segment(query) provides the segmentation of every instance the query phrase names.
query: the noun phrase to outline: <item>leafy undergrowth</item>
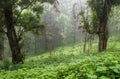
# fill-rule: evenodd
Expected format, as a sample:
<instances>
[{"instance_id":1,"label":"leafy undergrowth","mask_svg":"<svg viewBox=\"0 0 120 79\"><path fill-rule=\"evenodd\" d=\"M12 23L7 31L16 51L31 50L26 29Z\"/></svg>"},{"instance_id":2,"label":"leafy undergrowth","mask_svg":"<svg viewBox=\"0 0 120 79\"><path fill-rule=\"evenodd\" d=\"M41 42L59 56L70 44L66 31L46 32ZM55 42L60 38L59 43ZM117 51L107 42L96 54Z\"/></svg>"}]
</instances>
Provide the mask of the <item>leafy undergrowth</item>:
<instances>
[{"instance_id":1,"label":"leafy undergrowth","mask_svg":"<svg viewBox=\"0 0 120 79\"><path fill-rule=\"evenodd\" d=\"M81 60L77 61L80 62L76 64L75 62L74 64L70 65L66 68L59 69L57 76L58 79L65 79L63 78L68 79L119 79L120 77L120 53L112 53L104 52L104 54L99 54L95 56L90 57L86 57L86 58L80 61Z\"/></svg>"},{"instance_id":2,"label":"leafy undergrowth","mask_svg":"<svg viewBox=\"0 0 120 79\"><path fill-rule=\"evenodd\" d=\"M80 51L80 47L79 45L71 46L67 46L63 48L59 48L55 50L50 53L43 54L38 56L30 57L27 58L25 62L25 64L11 65L10 66L7 60L7 63L4 65L8 68L6 69L1 68L0 73L0 79L120 79L120 50L115 50L118 49L119 45L119 44L115 46L113 46L115 47L111 50L110 46L109 49L107 51L100 53L81 53ZM110 44L108 45L113 45L111 44Z\"/></svg>"}]
</instances>

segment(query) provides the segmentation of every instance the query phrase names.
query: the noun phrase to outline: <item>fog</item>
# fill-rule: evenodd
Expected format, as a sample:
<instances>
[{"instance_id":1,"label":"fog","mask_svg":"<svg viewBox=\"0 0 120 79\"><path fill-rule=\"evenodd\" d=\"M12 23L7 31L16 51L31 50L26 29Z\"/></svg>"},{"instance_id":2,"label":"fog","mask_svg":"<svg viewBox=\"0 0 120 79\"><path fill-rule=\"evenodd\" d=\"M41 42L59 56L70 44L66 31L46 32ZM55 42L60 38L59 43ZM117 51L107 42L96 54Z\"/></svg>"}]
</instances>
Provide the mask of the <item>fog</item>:
<instances>
[{"instance_id":1,"label":"fog","mask_svg":"<svg viewBox=\"0 0 120 79\"><path fill-rule=\"evenodd\" d=\"M88 34L83 28L79 29L79 28L81 25L81 19L79 14L81 11L82 10L87 10L87 4L86 0L57 0L59 1L53 4L54 5L46 4L44 5L48 7L44 7L44 11L42 15L40 16L42 17L41 19L44 26L44 28L40 30L40 34L32 34L31 32L25 33L23 41L24 43L22 51L26 53L26 52L33 53L33 54L36 53L36 54L40 53L44 53L44 52L53 50L58 47L60 47L66 45L76 44L76 43L83 46L84 49L83 49L79 51L84 51L86 48L86 42L90 42L90 46L91 44L91 42L94 41L95 36L97 40L97 36ZM10 48L9 47L8 42L5 41L5 44L6 48L5 52L10 52Z\"/></svg>"}]
</instances>

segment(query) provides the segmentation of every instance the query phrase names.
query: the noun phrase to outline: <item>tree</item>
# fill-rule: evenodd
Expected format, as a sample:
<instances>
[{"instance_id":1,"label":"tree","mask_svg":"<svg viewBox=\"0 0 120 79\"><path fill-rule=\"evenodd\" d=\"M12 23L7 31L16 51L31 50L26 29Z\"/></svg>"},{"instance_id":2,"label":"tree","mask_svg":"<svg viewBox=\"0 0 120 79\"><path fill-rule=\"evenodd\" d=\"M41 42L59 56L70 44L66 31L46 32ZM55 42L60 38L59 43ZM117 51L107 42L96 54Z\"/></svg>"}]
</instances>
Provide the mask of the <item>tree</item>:
<instances>
[{"instance_id":1,"label":"tree","mask_svg":"<svg viewBox=\"0 0 120 79\"><path fill-rule=\"evenodd\" d=\"M3 16L0 12L0 19L1 17L0 24L0 60L4 59L3 58L4 50L4 34L2 28L4 28L3 25L3 20L2 16Z\"/></svg>"},{"instance_id":2,"label":"tree","mask_svg":"<svg viewBox=\"0 0 120 79\"><path fill-rule=\"evenodd\" d=\"M40 25L38 21L40 20L39 13L41 13L43 9L41 5L38 5L38 3L40 4L44 2L45 2L49 1L47 2L53 3L54 0L48 0L50 1L46 0L1 0L0 3L0 9L1 13L0 14L2 14L1 18L3 18L3 23L4 23L0 28L2 28L4 31L7 37L8 37L9 43L12 53L12 60L13 64L17 64L18 63L23 62L24 57L22 53L21 52L20 46L20 42L22 38L23 31L28 31L33 30L33 32L35 27L40 26ZM24 15L24 11L25 11L28 10L31 12L29 12L25 14ZM5 27L4 30L3 27L4 27ZM17 30L19 29L20 31ZM32 11L30 11L31 9ZM28 14L30 15L27 15ZM33 17L34 16L36 17Z\"/></svg>"},{"instance_id":3,"label":"tree","mask_svg":"<svg viewBox=\"0 0 120 79\"><path fill-rule=\"evenodd\" d=\"M45 21L46 25L47 26L43 29L42 30L42 34L44 42L44 46L45 50L52 50L56 47L61 45L62 43L62 39L61 30L60 23L59 22L61 21L57 21L57 19L60 15L55 11L57 10L53 8L55 7L50 6L49 8L51 9L48 9L45 13L44 11L43 17L43 21Z\"/></svg>"},{"instance_id":4,"label":"tree","mask_svg":"<svg viewBox=\"0 0 120 79\"><path fill-rule=\"evenodd\" d=\"M3 36L0 32L1 37L0 38L0 60L4 59L3 58L4 50L4 34Z\"/></svg>"},{"instance_id":5,"label":"tree","mask_svg":"<svg viewBox=\"0 0 120 79\"><path fill-rule=\"evenodd\" d=\"M90 17L85 15L85 13L83 12L79 13L82 15L82 20L84 24L85 28L86 29L88 33L93 34L97 34L99 38L99 50L100 52L106 50L107 46L108 36L109 38L109 32L108 25L109 15L111 11L112 7L117 5L120 4L120 0L88 0L88 4L90 8L91 12Z\"/></svg>"}]
</instances>

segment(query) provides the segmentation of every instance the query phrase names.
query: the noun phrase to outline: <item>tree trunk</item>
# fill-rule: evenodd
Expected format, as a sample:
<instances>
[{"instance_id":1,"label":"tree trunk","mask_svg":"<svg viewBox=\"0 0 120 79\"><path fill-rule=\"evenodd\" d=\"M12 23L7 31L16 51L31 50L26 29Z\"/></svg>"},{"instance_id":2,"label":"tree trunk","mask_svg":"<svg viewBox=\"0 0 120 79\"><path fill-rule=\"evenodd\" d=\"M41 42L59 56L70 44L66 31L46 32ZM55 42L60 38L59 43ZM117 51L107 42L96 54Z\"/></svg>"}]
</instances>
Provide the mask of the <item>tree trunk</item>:
<instances>
[{"instance_id":1,"label":"tree trunk","mask_svg":"<svg viewBox=\"0 0 120 79\"><path fill-rule=\"evenodd\" d=\"M48 43L47 33L47 29L45 28L44 27L43 32L45 43L45 51L48 51L49 50Z\"/></svg>"},{"instance_id":2,"label":"tree trunk","mask_svg":"<svg viewBox=\"0 0 120 79\"><path fill-rule=\"evenodd\" d=\"M87 41L87 32L85 31L84 43L83 48L83 53L86 53L86 49Z\"/></svg>"},{"instance_id":3,"label":"tree trunk","mask_svg":"<svg viewBox=\"0 0 120 79\"><path fill-rule=\"evenodd\" d=\"M2 60L3 59L3 54L4 54L4 39L2 37L0 37L0 60ZM2 35L1 35L2 36Z\"/></svg>"},{"instance_id":4,"label":"tree trunk","mask_svg":"<svg viewBox=\"0 0 120 79\"><path fill-rule=\"evenodd\" d=\"M15 30L14 24L13 21L13 17L12 4L11 4L7 6L6 4L7 7L4 8L5 22L7 31L7 35L9 42L10 47L12 52L12 60L13 64L16 64L22 62L23 64L23 58L24 58L22 54L21 53L19 45L19 40L18 42L17 36ZM6 2L8 4L9 0L5 0L5 4Z\"/></svg>"},{"instance_id":5,"label":"tree trunk","mask_svg":"<svg viewBox=\"0 0 120 79\"><path fill-rule=\"evenodd\" d=\"M98 32L99 42L99 52L105 51L107 47L108 35L108 31L107 22L102 22L101 24L100 22L99 34Z\"/></svg>"}]
</instances>

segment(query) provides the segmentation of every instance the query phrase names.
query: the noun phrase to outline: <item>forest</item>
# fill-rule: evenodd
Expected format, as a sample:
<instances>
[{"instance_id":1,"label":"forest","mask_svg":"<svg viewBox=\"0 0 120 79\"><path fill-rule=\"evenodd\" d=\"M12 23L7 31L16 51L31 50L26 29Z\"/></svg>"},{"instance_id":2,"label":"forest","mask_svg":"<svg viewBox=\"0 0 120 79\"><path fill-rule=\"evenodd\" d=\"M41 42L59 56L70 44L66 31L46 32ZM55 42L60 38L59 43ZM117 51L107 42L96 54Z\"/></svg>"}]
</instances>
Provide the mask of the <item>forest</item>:
<instances>
[{"instance_id":1,"label":"forest","mask_svg":"<svg viewBox=\"0 0 120 79\"><path fill-rule=\"evenodd\" d=\"M0 0L0 79L120 79L120 0Z\"/></svg>"}]
</instances>

